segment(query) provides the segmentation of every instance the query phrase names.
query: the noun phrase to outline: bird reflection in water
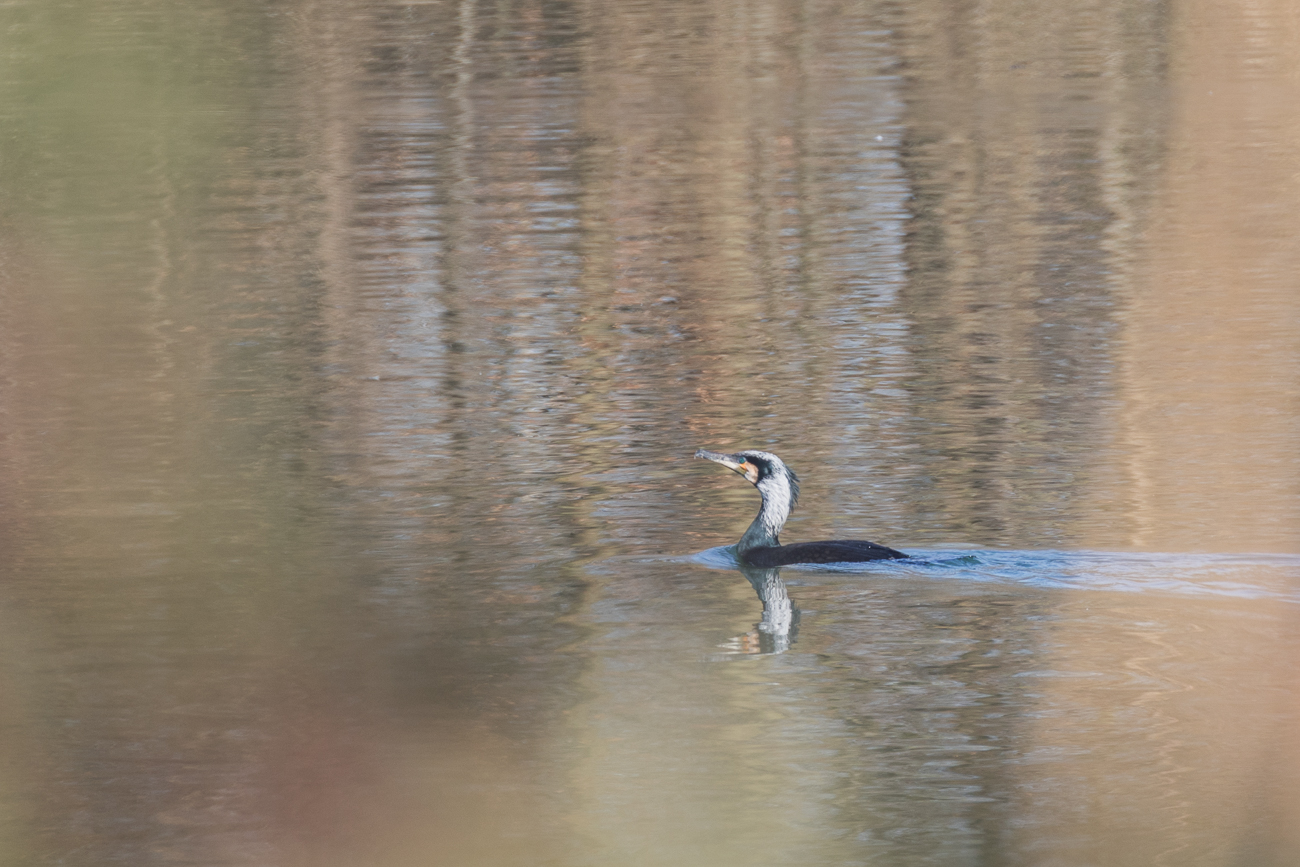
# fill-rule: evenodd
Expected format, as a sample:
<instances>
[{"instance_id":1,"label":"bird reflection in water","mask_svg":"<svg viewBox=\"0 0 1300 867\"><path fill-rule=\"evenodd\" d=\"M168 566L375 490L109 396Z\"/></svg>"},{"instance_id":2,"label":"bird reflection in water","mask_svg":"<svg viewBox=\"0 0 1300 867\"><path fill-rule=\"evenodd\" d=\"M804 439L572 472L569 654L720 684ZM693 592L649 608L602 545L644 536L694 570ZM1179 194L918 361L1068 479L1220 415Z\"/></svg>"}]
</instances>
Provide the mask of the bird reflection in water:
<instances>
[{"instance_id":1,"label":"bird reflection in water","mask_svg":"<svg viewBox=\"0 0 1300 867\"><path fill-rule=\"evenodd\" d=\"M857 563L882 560L906 560L910 555L877 543L864 540L832 540L781 545L779 535L798 500L799 480L795 473L775 454L750 448L733 454L700 449L694 455L734 470L756 487L761 497L760 511L732 550L738 565L758 594L763 604L763 615L755 630L729 642L741 653L781 653L790 648L796 635L799 611L790 600L778 567L799 564Z\"/></svg>"},{"instance_id":2,"label":"bird reflection in water","mask_svg":"<svg viewBox=\"0 0 1300 867\"><path fill-rule=\"evenodd\" d=\"M753 630L731 640L727 645L742 654L782 654L791 647L797 635L800 611L793 604L788 594L786 586L777 568L757 568L742 564L740 569L757 593L762 603L762 617Z\"/></svg>"}]
</instances>

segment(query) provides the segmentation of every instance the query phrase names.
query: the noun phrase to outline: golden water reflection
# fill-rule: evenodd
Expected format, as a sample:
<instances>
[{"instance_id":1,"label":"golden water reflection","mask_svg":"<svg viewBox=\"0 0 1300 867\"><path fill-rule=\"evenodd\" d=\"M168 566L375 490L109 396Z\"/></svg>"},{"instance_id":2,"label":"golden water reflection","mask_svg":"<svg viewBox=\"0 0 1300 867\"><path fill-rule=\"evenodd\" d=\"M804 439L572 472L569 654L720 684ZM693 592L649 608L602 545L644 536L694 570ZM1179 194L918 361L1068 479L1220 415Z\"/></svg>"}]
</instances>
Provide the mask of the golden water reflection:
<instances>
[{"instance_id":1,"label":"golden water reflection","mask_svg":"<svg viewBox=\"0 0 1300 867\"><path fill-rule=\"evenodd\" d=\"M1124 431L1131 496L1131 544L1153 550L1294 551L1300 531L1300 477L1295 470L1296 419L1300 413L1300 386L1292 372L1300 368L1300 340L1295 305L1300 249L1292 241L1300 230L1300 156L1290 144L1300 132L1300 117L1278 108L1300 97L1300 56L1288 48L1300 34L1300 21L1287 3L1226 5L1194 2L1179 5L1171 92L1173 117L1148 248L1124 315Z\"/></svg>"},{"instance_id":2,"label":"golden water reflection","mask_svg":"<svg viewBox=\"0 0 1300 867\"><path fill-rule=\"evenodd\" d=\"M1291 864L1300 844L1297 682L1296 264L1296 16L1284 2L808 3L513 4L376 2L188 5L15 4L4 10L0 111L9 119L0 183L0 761L0 861L17 863L536 864L923 863ZM777 593L686 555L734 541L756 507L752 489L692 465L696 447L745 444L776 449L803 475L803 498L786 540L863 536L953 563L780 576L799 628L781 627Z\"/></svg>"}]
</instances>

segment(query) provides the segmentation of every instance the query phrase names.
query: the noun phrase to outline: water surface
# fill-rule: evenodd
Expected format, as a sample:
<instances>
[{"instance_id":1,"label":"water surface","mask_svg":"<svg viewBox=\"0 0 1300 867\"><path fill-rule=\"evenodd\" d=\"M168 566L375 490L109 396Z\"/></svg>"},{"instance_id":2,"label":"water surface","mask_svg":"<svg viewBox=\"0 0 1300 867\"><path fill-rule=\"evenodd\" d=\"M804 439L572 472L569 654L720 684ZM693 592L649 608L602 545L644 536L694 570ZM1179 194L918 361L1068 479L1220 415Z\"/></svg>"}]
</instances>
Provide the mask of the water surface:
<instances>
[{"instance_id":1,"label":"water surface","mask_svg":"<svg viewBox=\"0 0 1300 867\"><path fill-rule=\"evenodd\" d=\"M1198 0L1053 3L440 3L16 3L0 12L0 564L0 862L20 864L1063 864L1293 864L1300 849L1300 703L1293 663L1300 648L1300 387L1296 20L1281 0L1237 8ZM753 488L691 454L747 446L775 450L801 474L803 498L782 539L869 538L916 554L919 562L743 575L726 554L758 506Z\"/></svg>"}]
</instances>

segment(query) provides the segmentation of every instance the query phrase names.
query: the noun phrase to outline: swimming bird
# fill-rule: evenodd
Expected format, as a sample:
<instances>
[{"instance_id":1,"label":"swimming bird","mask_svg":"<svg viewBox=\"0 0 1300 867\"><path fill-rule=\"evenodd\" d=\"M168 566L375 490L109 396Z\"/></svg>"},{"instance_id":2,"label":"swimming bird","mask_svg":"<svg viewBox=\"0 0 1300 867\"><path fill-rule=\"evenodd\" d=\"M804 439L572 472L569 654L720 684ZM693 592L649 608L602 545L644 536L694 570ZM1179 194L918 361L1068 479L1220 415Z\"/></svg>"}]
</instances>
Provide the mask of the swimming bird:
<instances>
[{"instance_id":1,"label":"swimming bird","mask_svg":"<svg viewBox=\"0 0 1300 867\"><path fill-rule=\"evenodd\" d=\"M777 455L753 449L730 454L699 449L694 456L709 460L734 470L756 486L763 500L759 512L736 546L736 552L742 561L752 566L767 567L813 563L858 562L908 558L906 554L873 542L861 540L835 540L800 543L782 546L778 535L797 501L799 491L798 478Z\"/></svg>"}]
</instances>

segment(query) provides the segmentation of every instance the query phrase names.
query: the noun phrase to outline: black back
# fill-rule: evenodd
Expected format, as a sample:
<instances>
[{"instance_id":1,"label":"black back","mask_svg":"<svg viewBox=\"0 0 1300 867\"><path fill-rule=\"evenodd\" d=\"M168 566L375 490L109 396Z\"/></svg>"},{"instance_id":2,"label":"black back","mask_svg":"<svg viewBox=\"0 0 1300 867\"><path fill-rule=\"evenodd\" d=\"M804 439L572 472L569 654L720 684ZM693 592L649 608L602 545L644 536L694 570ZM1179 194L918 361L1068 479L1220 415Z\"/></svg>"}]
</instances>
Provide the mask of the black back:
<instances>
[{"instance_id":1,"label":"black back","mask_svg":"<svg viewBox=\"0 0 1300 867\"><path fill-rule=\"evenodd\" d=\"M891 559L907 559L908 555L879 544L862 540L835 540L802 543L753 549L745 553L742 558L751 565L766 568L797 564L814 564L848 562L862 562Z\"/></svg>"}]
</instances>

